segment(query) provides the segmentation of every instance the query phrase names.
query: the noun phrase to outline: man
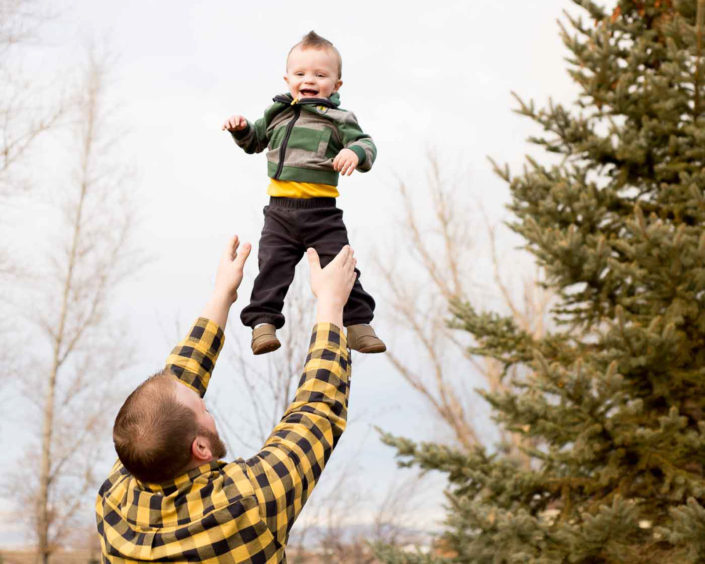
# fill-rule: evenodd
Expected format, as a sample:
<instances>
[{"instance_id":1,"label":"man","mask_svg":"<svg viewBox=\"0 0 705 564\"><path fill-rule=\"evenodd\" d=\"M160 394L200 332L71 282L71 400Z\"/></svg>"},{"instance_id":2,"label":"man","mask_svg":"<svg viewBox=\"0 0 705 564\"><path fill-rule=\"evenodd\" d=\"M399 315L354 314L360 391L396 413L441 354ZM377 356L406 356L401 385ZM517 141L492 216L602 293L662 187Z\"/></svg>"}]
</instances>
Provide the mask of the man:
<instances>
[{"instance_id":1,"label":"man","mask_svg":"<svg viewBox=\"0 0 705 564\"><path fill-rule=\"evenodd\" d=\"M240 250L237 235L230 242L219 263L213 294L185 339L170 353L164 370L148 379L127 398L116 419L113 435L119 458L99 491L96 504L97 522L105 562L156 561L247 562L255 563L286 562L285 548L290 530L319 477L346 424L350 371L349 351L342 329L342 313L355 279L355 259L349 246L344 247L331 263L322 270L315 250L307 250L312 290L317 299L317 313L306 363L295 397L259 453L248 460L238 459L230 463L218 460L226 451L202 399L224 339L223 332L231 305L235 302L250 244L245 243Z\"/></svg>"}]
</instances>

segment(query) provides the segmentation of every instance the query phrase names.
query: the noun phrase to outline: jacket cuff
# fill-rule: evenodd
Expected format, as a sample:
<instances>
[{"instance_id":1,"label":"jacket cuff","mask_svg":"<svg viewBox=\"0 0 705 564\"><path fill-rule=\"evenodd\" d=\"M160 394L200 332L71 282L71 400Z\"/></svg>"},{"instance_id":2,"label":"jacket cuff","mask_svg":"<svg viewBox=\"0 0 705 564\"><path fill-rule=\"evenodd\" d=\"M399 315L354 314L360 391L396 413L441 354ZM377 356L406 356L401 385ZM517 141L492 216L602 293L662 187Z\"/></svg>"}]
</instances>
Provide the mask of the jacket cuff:
<instances>
[{"instance_id":1,"label":"jacket cuff","mask_svg":"<svg viewBox=\"0 0 705 564\"><path fill-rule=\"evenodd\" d=\"M230 131L231 135L237 140L239 140L243 139L250 133L251 127L249 122L248 121L246 128L236 131Z\"/></svg>"},{"instance_id":2,"label":"jacket cuff","mask_svg":"<svg viewBox=\"0 0 705 564\"><path fill-rule=\"evenodd\" d=\"M366 158L366 154L364 150L360 147L355 145L348 148L353 151L358 156L359 160L358 166L363 164Z\"/></svg>"}]
</instances>

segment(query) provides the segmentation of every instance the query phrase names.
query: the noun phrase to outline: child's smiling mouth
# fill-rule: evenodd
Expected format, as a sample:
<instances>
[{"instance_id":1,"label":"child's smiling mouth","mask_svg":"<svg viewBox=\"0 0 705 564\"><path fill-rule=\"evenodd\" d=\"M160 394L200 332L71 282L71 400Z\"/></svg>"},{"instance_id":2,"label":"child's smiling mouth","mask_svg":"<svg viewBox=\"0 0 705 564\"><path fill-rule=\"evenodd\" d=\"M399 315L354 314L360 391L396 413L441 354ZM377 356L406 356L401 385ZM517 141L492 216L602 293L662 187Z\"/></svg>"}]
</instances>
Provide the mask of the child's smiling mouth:
<instances>
[{"instance_id":1,"label":"child's smiling mouth","mask_svg":"<svg viewBox=\"0 0 705 564\"><path fill-rule=\"evenodd\" d=\"M302 89L298 92L303 96L316 96L318 93L318 91L311 89Z\"/></svg>"}]
</instances>

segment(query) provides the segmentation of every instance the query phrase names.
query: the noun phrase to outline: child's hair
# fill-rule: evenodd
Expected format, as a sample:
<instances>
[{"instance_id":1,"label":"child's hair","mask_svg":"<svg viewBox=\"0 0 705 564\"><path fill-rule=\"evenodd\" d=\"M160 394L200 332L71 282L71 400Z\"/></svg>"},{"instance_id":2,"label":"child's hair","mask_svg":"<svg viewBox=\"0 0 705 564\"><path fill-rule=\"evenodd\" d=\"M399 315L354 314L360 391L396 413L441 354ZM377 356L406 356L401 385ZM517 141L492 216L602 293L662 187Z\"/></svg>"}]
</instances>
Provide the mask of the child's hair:
<instances>
[{"instance_id":1,"label":"child's hair","mask_svg":"<svg viewBox=\"0 0 705 564\"><path fill-rule=\"evenodd\" d=\"M315 31L312 30L307 34L296 44L289 50L289 55L297 48L306 49L310 48L317 49L327 49L332 51L336 55L338 62L338 78L342 78L342 59L340 54L336 47L328 40L317 34Z\"/></svg>"}]
</instances>

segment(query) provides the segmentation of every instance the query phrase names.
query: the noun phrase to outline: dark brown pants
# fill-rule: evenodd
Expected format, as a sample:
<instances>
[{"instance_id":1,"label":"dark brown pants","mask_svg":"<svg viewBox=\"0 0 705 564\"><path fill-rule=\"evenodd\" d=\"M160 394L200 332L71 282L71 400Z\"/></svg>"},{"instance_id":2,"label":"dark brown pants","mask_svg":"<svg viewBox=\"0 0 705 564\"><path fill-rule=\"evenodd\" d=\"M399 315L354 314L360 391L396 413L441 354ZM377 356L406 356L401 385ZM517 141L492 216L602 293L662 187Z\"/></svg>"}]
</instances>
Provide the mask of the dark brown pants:
<instances>
[{"instance_id":1,"label":"dark brown pants","mask_svg":"<svg viewBox=\"0 0 705 564\"><path fill-rule=\"evenodd\" d=\"M269 205L264 208L264 225L259 243L258 261L259 273L255 280L249 305L241 311L241 320L244 325L251 327L261 323L270 323L281 329L285 321L282 311L285 296L294 277L295 268L307 249L312 246L319 254L321 266L327 265L348 242L347 231L343 221L343 211L335 207L335 198L320 198L300 199L271 197ZM360 272L356 269L358 275L343 313L344 326L371 322L375 305L374 299L364 291L359 280Z\"/></svg>"}]
</instances>

